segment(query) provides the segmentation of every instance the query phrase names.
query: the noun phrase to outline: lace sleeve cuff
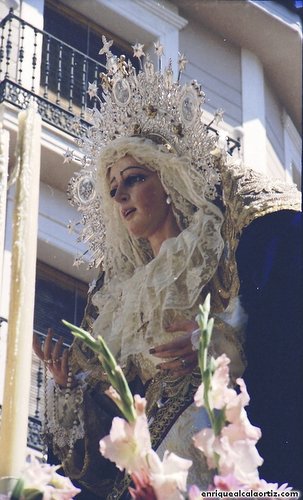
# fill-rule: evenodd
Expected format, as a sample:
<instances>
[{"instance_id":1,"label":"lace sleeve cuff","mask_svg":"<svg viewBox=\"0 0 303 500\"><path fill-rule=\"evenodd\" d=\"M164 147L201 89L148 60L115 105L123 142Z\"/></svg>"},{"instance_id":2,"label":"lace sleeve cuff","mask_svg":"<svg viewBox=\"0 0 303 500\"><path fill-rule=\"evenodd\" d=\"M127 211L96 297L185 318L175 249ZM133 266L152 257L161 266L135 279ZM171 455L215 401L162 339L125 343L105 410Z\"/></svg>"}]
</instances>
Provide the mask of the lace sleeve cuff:
<instances>
[{"instance_id":1,"label":"lace sleeve cuff","mask_svg":"<svg viewBox=\"0 0 303 500\"><path fill-rule=\"evenodd\" d=\"M62 389L55 383L53 379L49 380L46 390L45 405L45 418L44 425L45 433L52 436L53 445L61 449L68 446L70 450L76 441L84 437L83 399L85 384L82 377L77 377L77 387L70 390Z\"/></svg>"}]
</instances>

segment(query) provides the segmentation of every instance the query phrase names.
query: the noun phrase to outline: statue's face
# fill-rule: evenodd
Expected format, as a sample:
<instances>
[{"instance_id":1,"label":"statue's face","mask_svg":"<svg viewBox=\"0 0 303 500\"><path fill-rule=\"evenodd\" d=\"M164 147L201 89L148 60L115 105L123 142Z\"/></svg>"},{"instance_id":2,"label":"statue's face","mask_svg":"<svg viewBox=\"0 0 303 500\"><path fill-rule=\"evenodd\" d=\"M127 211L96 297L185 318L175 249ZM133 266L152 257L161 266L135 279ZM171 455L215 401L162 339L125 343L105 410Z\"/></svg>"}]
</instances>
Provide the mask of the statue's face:
<instances>
[{"instance_id":1,"label":"statue's face","mask_svg":"<svg viewBox=\"0 0 303 500\"><path fill-rule=\"evenodd\" d=\"M111 166L108 177L110 194L115 202L119 204L119 210L122 220L130 234L137 238L145 238L149 240L164 227L172 213L171 206L166 203L167 196L156 172L152 171L144 165L138 163L133 157L127 155Z\"/></svg>"}]
</instances>

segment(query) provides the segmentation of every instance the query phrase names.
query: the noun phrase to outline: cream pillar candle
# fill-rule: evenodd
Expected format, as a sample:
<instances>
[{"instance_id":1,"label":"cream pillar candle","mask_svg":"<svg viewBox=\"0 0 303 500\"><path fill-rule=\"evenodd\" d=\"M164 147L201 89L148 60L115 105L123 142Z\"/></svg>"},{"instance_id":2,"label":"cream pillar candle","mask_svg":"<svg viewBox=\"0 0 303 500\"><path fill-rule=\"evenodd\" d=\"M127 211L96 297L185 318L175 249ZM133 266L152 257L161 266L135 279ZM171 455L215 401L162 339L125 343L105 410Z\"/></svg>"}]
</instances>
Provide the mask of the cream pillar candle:
<instances>
[{"instance_id":1,"label":"cream pillar candle","mask_svg":"<svg viewBox=\"0 0 303 500\"><path fill-rule=\"evenodd\" d=\"M9 316L8 321L8 336L6 370L0 439L0 476L18 476L25 462L26 452L32 349L33 321L35 285L39 189L40 167L40 151L41 119L36 110L36 104L32 101L27 110L19 113L18 152L19 169L16 182L16 186L13 227L12 261Z\"/></svg>"},{"instance_id":2,"label":"cream pillar candle","mask_svg":"<svg viewBox=\"0 0 303 500\"><path fill-rule=\"evenodd\" d=\"M9 132L3 129L0 123L0 298L1 296L2 287L3 271L3 258L4 246L5 232L6 212L7 190L8 163L9 149Z\"/></svg>"}]
</instances>

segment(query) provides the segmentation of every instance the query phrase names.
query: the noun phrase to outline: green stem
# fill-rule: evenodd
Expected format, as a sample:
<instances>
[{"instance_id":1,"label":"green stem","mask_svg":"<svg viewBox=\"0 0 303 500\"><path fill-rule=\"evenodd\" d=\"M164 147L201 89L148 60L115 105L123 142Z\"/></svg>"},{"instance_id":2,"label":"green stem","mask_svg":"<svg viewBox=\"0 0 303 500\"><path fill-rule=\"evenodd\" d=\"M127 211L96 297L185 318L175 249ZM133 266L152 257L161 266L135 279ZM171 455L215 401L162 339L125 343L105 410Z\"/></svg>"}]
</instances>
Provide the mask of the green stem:
<instances>
[{"instance_id":1,"label":"green stem","mask_svg":"<svg viewBox=\"0 0 303 500\"><path fill-rule=\"evenodd\" d=\"M203 396L204 400L204 406L208 415L211 425L215 435L219 435L225 423L225 416L224 409L216 414L210 406L209 399L209 394L211 387L213 371L212 364L212 358L208 360L208 349L210 344L214 322L213 318L208 319L210 310L210 294L208 294L203 305L199 305L200 313L197 317L197 321L201 332L199 347L199 365L204 386L204 392Z\"/></svg>"},{"instance_id":2,"label":"green stem","mask_svg":"<svg viewBox=\"0 0 303 500\"><path fill-rule=\"evenodd\" d=\"M80 339L97 354L102 366L108 377L110 383L120 396L121 400L117 405L124 416L129 422L134 422L136 418L136 411L134 405L133 397L125 377L121 368L117 363L113 355L107 345L104 339L100 336L96 339L90 334L84 330L64 320L61 321L70 329L72 334Z\"/></svg>"}]
</instances>

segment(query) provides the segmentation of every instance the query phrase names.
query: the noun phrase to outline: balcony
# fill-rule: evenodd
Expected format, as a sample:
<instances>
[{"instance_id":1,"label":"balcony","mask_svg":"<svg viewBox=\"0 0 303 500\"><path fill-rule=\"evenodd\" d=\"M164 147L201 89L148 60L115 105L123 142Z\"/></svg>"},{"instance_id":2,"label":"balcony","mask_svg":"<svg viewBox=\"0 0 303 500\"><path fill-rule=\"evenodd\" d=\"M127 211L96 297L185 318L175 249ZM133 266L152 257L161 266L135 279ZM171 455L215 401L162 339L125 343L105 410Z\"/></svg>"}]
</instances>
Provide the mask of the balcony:
<instances>
[{"instance_id":1,"label":"balcony","mask_svg":"<svg viewBox=\"0 0 303 500\"><path fill-rule=\"evenodd\" d=\"M36 101L43 121L75 137L84 135L89 125L85 120L85 111L87 104L94 105L94 99L90 100L87 93L88 83L98 81L100 72L104 71L105 67L100 61L95 60L50 34L35 27L21 19L10 10L9 14L0 22L0 103L5 101L19 108L25 108L32 96ZM226 137L228 153L232 154L234 150L240 150L240 142L230 137ZM218 134L217 130L211 127L208 129L213 133Z\"/></svg>"},{"instance_id":2,"label":"balcony","mask_svg":"<svg viewBox=\"0 0 303 500\"><path fill-rule=\"evenodd\" d=\"M42 418L44 411L44 395L45 377L43 363L39 360L35 354L33 354L31 378L31 388L29 408L27 444L28 447L41 453L44 448ZM43 342L45 338L46 334L33 330L38 336L41 342ZM2 323L7 321L0 316L0 329ZM1 416L2 408L0 404L0 423L1 421Z\"/></svg>"},{"instance_id":3,"label":"balcony","mask_svg":"<svg viewBox=\"0 0 303 500\"><path fill-rule=\"evenodd\" d=\"M0 23L0 102L8 102L19 108L25 108L31 97L34 97L43 120L75 137L84 132L88 126L84 119L87 102L89 98L87 92L88 82L98 81L100 71L104 71L104 65L66 44L50 34L35 27L15 15L12 10Z\"/></svg>"}]
</instances>

